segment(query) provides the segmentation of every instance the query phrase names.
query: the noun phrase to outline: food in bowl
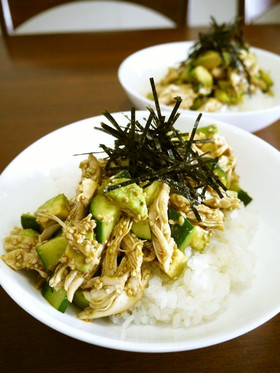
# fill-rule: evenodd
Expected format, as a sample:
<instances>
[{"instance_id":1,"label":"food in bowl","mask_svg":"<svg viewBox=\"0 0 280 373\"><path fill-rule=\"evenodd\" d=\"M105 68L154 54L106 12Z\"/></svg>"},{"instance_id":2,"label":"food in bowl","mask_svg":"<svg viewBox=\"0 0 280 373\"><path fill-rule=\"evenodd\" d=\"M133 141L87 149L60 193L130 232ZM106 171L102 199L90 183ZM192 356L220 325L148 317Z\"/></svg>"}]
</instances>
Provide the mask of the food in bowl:
<instances>
[{"instance_id":1,"label":"food in bowl","mask_svg":"<svg viewBox=\"0 0 280 373\"><path fill-rule=\"evenodd\" d=\"M36 284L42 291L43 296L59 311L64 312L72 302L82 309L78 317L86 321L109 316L113 322L129 322L144 323L167 322L175 326L188 325L199 322L218 314L232 286L247 282L252 270L252 261L247 247L252 237L247 235L248 231L256 229L255 219L247 219L245 205L251 202L251 197L239 187L239 178L236 172L236 160L230 147L214 125L198 128L200 115L190 133L180 132L174 128L180 99L167 120L158 112L151 109L148 119L142 123L135 119L134 109L126 127L121 127L109 113L104 113L111 125L103 123L101 129L115 137L115 146L111 148L100 144L107 157L98 159L91 153L80 165L82 173L75 197L68 199L62 192L44 203L33 213L23 213L21 217L22 227L16 227L5 240L6 253L1 258L15 270L29 269L37 271L39 278ZM158 297L163 310L165 301L170 309L159 313L165 317L150 316ZM223 235L228 231L233 237ZM182 290L185 297L181 300ZM185 315L184 321L180 313Z\"/></svg>"},{"instance_id":2,"label":"food in bowl","mask_svg":"<svg viewBox=\"0 0 280 373\"><path fill-rule=\"evenodd\" d=\"M170 106L174 105L174 97L178 96L182 97L182 109L203 111L204 112L213 112L229 110L234 110L235 107L247 107L248 97L256 96L260 99L272 97L273 95L272 87L274 83L268 71L264 71L262 66L259 65L257 58L254 52L250 50L249 44L244 41L240 26L240 19L236 19L232 24L228 24L224 23L219 26L213 18L210 29L207 33L199 33L199 41L194 44L189 51L187 59L174 66L170 66L167 73L157 84L157 89L160 103L166 105ZM152 100L152 92L146 97Z\"/></svg>"}]
</instances>

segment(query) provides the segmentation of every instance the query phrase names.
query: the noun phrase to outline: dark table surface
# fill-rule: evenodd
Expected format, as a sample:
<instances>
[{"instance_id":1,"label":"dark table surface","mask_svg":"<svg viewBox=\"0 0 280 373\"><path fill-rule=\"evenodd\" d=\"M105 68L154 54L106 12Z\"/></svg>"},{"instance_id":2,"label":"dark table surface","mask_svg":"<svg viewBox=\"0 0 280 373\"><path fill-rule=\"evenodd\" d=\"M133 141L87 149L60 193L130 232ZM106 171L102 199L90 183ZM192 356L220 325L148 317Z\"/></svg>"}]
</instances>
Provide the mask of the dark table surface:
<instances>
[{"instance_id":1,"label":"dark table surface","mask_svg":"<svg viewBox=\"0 0 280 373\"><path fill-rule=\"evenodd\" d=\"M197 39L199 28L133 31L100 33L21 36L0 40L0 80L1 84L0 117L0 171L2 172L15 156L30 144L51 131L78 120L101 114L106 108L111 112L130 110L131 104L118 82L117 71L122 60L135 51L153 45L168 42ZM133 353L107 349L85 343L61 334L39 322L23 310L0 288L0 371L5 372L52 372L73 371L110 372L170 372L278 372L280 364L280 315L276 316L267 323L240 337L214 346L191 351L162 354ZM255 46L280 54L280 26L246 26L245 37ZM255 134L279 149L280 147L280 120Z\"/></svg>"}]
</instances>

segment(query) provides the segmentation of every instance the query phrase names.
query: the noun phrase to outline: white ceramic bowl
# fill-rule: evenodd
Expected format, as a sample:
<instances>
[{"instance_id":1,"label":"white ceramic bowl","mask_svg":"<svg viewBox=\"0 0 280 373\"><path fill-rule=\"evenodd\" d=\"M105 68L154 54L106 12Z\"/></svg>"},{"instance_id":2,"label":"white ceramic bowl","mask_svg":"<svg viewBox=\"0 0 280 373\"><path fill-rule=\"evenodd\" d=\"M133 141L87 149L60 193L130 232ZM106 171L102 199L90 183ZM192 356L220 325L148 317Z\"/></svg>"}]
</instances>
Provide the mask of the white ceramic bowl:
<instances>
[{"instance_id":1,"label":"white ceramic bowl","mask_svg":"<svg viewBox=\"0 0 280 373\"><path fill-rule=\"evenodd\" d=\"M256 272L251 285L240 293L234 293L229 297L227 309L214 320L198 326L185 329L174 329L170 327L161 327L129 326L125 334L120 326L113 325L104 319L86 323L78 319L75 310L71 307L63 314L52 308L33 285L28 276L22 272L15 272L0 259L0 283L7 293L28 313L45 324L71 337L93 344L116 349L143 352L168 352L195 349L223 342L239 336L252 330L276 315L280 310L280 293L279 289L280 277L279 265L280 257L279 215L280 197L279 193L280 187L280 156L277 150L250 133L230 125L216 121L221 134L225 136L238 158L238 172L241 176L242 185L255 198L250 206L260 216L260 227L253 243L253 250L256 255ZM74 157L73 154L100 150L98 144L103 143L112 146L112 137L94 129L102 121L108 122L104 117L99 116L74 123L53 132L37 141L15 158L2 174L0 180L0 207L2 218L0 229L1 244L0 254L4 253L3 241L13 227L20 224L20 215L24 212L35 211L38 205L57 193L64 192L68 196L72 196L80 176L79 163L85 156ZM179 117L177 124L179 129L190 130L194 122L192 116ZM122 112L113 115L120 124L126 124L127 120ZM145 112L136 112L140 121L149 115ZM214 121L202 117L201 125L207 125Z\"/></svg>"},{"instance_id":2,"label":"white ceramic bowl","mask_svg":"<svg viewBox=\"0 0 280 373\"><path fill-rule=\"evenodd\" d=\"M149 79L153 77L156 83L166 74L169 67L173 66L186 59L193 42L176 42L158 45L141 50L131 55L124 60L120 66L118 73L119 81L129 98L137 109L145 109L149 106L154 107L154 102L146 97L151 90ZM280 82L279 78L280 64L280 56L251 46L251 50L256 54L259 64L265 71L269 71L275 84L273 88L275 95L274 99L265 100L260 103L260 100L256 101L254 110L244 111L223 112L207 113L207 117L215 119L222 120L251 132L259 130L271 124L280 118ZM182 109L181 112L189 114L197 115L197 112ZM161 105L162 110L171 110L171 106Z\"/></svg>"}]
</instances>

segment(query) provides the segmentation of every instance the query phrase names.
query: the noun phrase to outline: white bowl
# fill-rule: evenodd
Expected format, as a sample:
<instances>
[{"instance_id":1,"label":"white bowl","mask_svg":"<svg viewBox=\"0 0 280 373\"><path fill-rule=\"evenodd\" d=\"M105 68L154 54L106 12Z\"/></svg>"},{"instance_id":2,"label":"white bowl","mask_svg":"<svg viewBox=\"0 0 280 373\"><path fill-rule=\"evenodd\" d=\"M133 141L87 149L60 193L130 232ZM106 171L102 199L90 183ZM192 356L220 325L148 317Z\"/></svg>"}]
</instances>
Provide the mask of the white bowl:
<instances>
[{"instance_id":1,"label":"white bowl","mask_svg":"<svg viewBox=\"0 0 280 373\"><path fill-rule=\"evenodd\" d=\"M187 58L188 52L194 42L175 42L155 46L140 50L126 58L119 67L118 74L119 81L129 98L137 109L146 109L148 106L155 107L154 102L146 97L151 90L149 78L154 78L156 83L163 78L169 67L174 66ZM261 103L260 98L255 99L254 110L207 113L208 118L222 120L251 132L257 131L277 121L280 117L280 81L278 77L280 69L280 56L251 46L251 50L256 54L259 64L265 71L269 71L274 82L273 90L275 94L274 100L267 96ZM179 111L189 114L197 115L197 111L185 110L181 109ZM171 106L161 105L162 110L171 110Z\"/></svg>"},{"instance_id":2,"label":"white bowl","mask_svg":"<svg viewBox=\"0 0 280 373\"><path fill-rule=\"evenodd\" d=\"M195 349L223 342L244 334L264 323L280 311L280 293L279 289L280 277L279 265L280 257L279 215L280 197L279 193L280 187L280 156L277 150L250 133L224 123L216 121L220 131L227 139L238 159L238 172L241 176L242 186L254 197L250 208L260 216L260 227L253 242L253 250L256 256L256 270L251 285L242 291L229 296L227 308L216 319L195 327L175 329L165 326L129 326L125 333L121 327L104 320L97 320L93 322L84 322L78 319L75 309L71 307L63 314L52 308L33 285L26 273L13 271L0 259L0 283L5 290L24 310L43 323L60 332L77 339L97 345L122 350L144 352L168 352ZM63 192L69 197L73 193L80 176L79 163L85 156L74 157L72 154L98 151L100 142L113 146L112 138L93 128L103 121L108 122L104 117L99 116L74 123L53 132L37 141L15 158L2 174L0 180L0 207L2 214L0 233L1 239L0 254L4 253L3 241L13 227L20 224L20 215L24 212L33 212L42 202L56 194ZM181 116L177 122L177 127L186 131L191 129L194 121L192 116ZM120 125L128 123L123 113L117 113L113 115ZM139 111L136 116L141 122L149 114ZM201 125L207 125L214 121L202 117Z\"/></svg>"}]
</instances>

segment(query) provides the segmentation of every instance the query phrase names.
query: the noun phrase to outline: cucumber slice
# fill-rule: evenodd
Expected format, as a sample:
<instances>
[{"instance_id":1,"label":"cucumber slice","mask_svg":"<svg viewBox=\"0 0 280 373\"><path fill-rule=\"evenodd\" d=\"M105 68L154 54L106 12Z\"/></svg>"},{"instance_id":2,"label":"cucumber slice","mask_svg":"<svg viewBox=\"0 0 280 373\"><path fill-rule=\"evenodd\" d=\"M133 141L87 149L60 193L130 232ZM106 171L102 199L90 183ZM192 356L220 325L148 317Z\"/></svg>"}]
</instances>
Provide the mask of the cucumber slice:
<instances>
[{"instance_id":1,"label":"cucumber slice","mask_svg":"<svg viewBox=\"0 0 280 373\"><path fill-rule=\"evenodd\" d=\"M30 214L25 213L21 215L21 225L23 229L32 229L40 233L41 233L43 229L41 225L38 223L35 216Z\"/></svg>"},{"instance_id":2,"label":"cucumber slice","mask_svg":"<svg viewBox=\"0 0 280 373\"><path fill-rule=\"evenodd\" d=\"M217 164L214 169L213 171L215 175L217 175L220 181L221 181L226 187L228 179L226 172Z\"/></svg>"},{"instance_id":3,"label":"cucumber slice","mask_svg":"<svg viewBox=\"0 0 280 373\"><path fill-rule=\"evenodd\" d=\"M234 183L230 186L230 190L237 192L238 197L244 204L246 207L253 199L250 195L237 184L235 183Z\"/></svg>"},{"instance_id":4,"label":"cucumber slice","mask_svg":"<svg viewBox=\"0 0 280 373\"><path fill-rule=\"evenodd\" d=\"M209 163L209 167L213 169L213 172L225 186L227 186L228 178L228 177L226 173L219 165L219 164L214 165L214 161L211 160Z\"/></svg>"},{"instance_id":5,"label":"cucumber slice","mask_svg":"<svg viewBox=\"0 0 280 373\"><path fill-rule=\"evenodd\" d=\"M60 258L63 254L65 251L68 244L67 240L63 237L62 236L58 236L58 237L53 238L37 247L36 250L38 254L41 259L45 269L48 271L53 269L59 262Z\"/></svg>"},{"instance_id":6,"label":"cucumber slice","mask_svg":"<svg viewBox=\"0 0 280 373\"><path fill-rule=\"evenodd\" d=\"M101 243L105 243L109 238L112 232L114 227L119 220L120 216L120 208L114 203L110 201L103 195L96 195L92 200L90 206L90 211L92 215L96 222L96 229L95 227L96 239Z\"/></svg>"},{"instance_id":7,"label":"cucumber slice","mask_svg":"<svg viewBox=\"0 0 280 373\"><path fill-rule=\"evenodd\" d=\"M131 179L131 176L128 170L123 170L121 171L116 175L112 178L117 179Z\"/></svg>"},{"instance_id":8,"label":"cucumber slice","mask_svg":"<svg viewBox=\"0 0 280 373\"><path fill-rule=\"evenodd\" d=\"M65 312L70 303L68 299L67 298L67 294L64 288L60 288L59 290L55 290L54 288L50 287L48 283L46 283L42 290L42 294L43 296L54 308L63 313Z\"/></svg>"},{"instance_id":9,"label":"cucumber slice","mask_svg":"<svg viewBox=\"0 0 280 373\"><path fill-rule=\"evenodd\" d=\"M133 222L131 230L138 238L147 240L151 240L152 238L151 232L148 219L145 220L136 222Z\"/></svg>"},{"instance_id":10,"label":"cucumber slice","mask_svg":"<svg viewBox=\"0 0 280 373\"><path fill-rule=\"evenodd\" d=\"M73 299L73 304L77 306L78 308L82 309L86 308L89 304L88 300L85 297L81 288L78 288L75 293Z\"/></svg>"},{"instance_id":11,"label":"cucumber slice","mask_svg":"<svg viewBox=\"0 0 280 373\"><path fill-rule=\"evenodd\" d=\"M169 220L171 220L173 224L170 224L171 234L171 235L176 243L179 250L183 251L191 242L194 237L195 233L195 229L193 225L189 222L189 220L184 217L181 213L176 210L172 208L171 207L168 211L168 216Z\"/></svg>"}]
</instances>

